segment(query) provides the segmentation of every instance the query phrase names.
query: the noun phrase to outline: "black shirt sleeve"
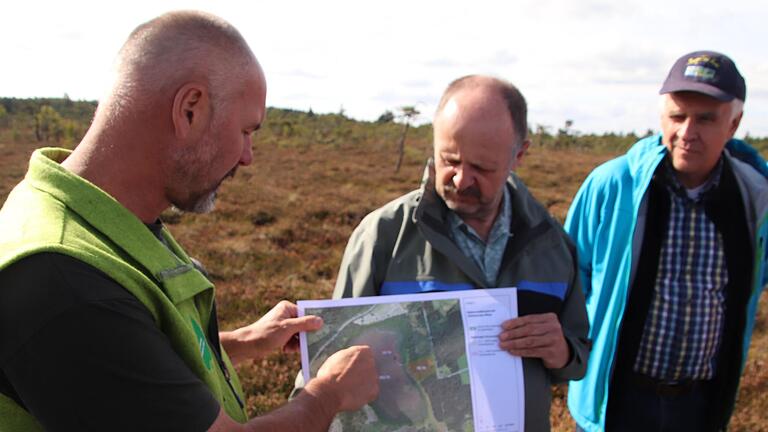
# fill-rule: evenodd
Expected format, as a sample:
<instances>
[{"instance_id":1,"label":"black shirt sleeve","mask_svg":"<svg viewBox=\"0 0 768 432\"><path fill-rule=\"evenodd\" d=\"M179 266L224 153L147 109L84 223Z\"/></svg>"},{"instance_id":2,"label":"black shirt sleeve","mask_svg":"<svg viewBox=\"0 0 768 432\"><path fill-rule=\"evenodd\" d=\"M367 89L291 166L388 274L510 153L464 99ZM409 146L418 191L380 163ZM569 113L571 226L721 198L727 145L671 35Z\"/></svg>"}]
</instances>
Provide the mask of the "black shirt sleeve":
<instances>
[{"instance_id":1,"label":"black shirt sleeve","mask_svg":"<svg viewBox=\"0 0 768 432\"><path fill-rule=\"evenodd\" d=\"M37 418L47 430L177 431L206 431L219 413L219 405L214 396L175 352L166 336L158 329L151 314L134 296L99 270L68 256L43 252L26 258L0 271L0 392L16 400Z\"/></svg>"}]
</instances>

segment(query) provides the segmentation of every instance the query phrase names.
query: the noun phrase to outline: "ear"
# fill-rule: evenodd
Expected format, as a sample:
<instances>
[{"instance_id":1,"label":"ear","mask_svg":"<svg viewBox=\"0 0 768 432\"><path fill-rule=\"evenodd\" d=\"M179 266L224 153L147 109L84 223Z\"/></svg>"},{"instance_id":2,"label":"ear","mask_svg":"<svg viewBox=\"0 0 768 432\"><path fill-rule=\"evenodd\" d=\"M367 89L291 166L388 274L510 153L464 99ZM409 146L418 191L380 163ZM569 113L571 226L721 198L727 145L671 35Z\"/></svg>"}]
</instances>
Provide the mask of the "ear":
<instances>
[{"instance_id":1,"label":"ear","mask_svg":"<svg viewBox=\"0 0 768 432\"><path fill-rule=\"evenodd\" d=\"M516 149L512 166L512 170L516 169L521 165L524 158L526 152L530 145L530 139L525 139L521 145Z\"/></svg>"},{"instance_id":2,"label":"ear","mask_svg":"<svg viewBox=\"0 0 768 432\"><path fill-rule=\"evenodd\" d=\"M422 182L429 182L433 184L436 177L435 161L434 157L430 157L428 160L426 169L422 177Z\"/></svg>"},{"instance_id":3,"label":"ear","mask_svg":"<svg viewBox=\"0 0 768 432\"><path fill-rule=\"evenodd\" d=\"M742 118L743 114L743 110L739 115L732 119L731 122L730 126L729 133L730 138L733 138Z\"/></svg>"},{"instance_id":4,"label":"ear","mask_svg":"<svg viewBox=\"0 0 768 432\"><path fill-rule=\"evenodd\" d=\"M210 100L208 91L206 86L198 83L188 83L179 88L175 95L172 108L172 117L176 138L185 138L203 133L207 128L211 113Z\"/></svg>"}]
</instances>

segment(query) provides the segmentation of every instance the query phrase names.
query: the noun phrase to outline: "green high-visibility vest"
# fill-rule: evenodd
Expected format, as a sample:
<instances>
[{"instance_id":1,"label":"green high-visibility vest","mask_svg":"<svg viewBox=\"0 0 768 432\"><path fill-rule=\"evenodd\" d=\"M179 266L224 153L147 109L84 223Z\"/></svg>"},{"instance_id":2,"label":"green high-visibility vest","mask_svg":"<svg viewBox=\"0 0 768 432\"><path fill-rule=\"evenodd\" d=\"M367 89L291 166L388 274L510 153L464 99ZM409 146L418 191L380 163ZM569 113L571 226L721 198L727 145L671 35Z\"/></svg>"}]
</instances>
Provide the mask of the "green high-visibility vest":
<instances>
[{"instance_id":1,"label":"green high-visibility vest","mask_svg":"<svg viewBox=\"0 0 768 432\"><path fill-rule=\"evenodd\" d=\"M174 349L187 365L207 386L230 417L240 422L247 420L242 389L235 370L223 349L220 359L211 348L208 332L213 306L214 288L210 281L194 267L190 259L164 227L162 234L167 245L163 245L137 217L106 193L84 179L68 171L59 165L71 152L62 149L46 148L34 152L25 178L10 194L0 213L0 270L29 255L44 252L53 252L69 255L102 271L130 292L148 308L159 328L169 339ZM0 432L43 430L34 417L8 397L0 394Z\"/></svg>"}]
</instances>

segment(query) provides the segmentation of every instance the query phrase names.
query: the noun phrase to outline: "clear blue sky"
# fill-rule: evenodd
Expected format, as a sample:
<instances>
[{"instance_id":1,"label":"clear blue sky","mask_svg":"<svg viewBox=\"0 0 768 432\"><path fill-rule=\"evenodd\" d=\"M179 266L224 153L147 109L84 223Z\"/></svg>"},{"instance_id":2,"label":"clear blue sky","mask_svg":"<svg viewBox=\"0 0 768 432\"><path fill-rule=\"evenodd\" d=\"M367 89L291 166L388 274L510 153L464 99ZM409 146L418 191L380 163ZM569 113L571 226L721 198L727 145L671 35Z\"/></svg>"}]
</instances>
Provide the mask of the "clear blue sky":
<instances>
[{"instance_id":1,"label":"clear blue sky","mask_svg":"<svg viewBox=\"0 0 768 432\"><path fill-rule=\"evenodd\" d=\"M320 112L336 112L343 108L348 115L360 119L374 119L384 111L415 104L429 121L442 89L453 79L473 72L501 76L517 84L528 100L531 126L561 127L567 119L574 120L574 129L585 132L658 130L658 89L674 59L697 49L714 49L732 56L747 81L748 94L743 122L738 134L768 136L768 9L764 0L698 1L684 0L568 1L564 0L464 1L242 1L192 1L136 0L123 2L70 0L66 1L11 1L0 6L0 49L3 59L0 69L0 96L27 97L59 97L67 94L74 99L98 99L106 85L114 56L128 33L140 23L171 9L192 8L214 13L232 22L245 36L268 74L268 105Z\"/></svg>"}]
</instances>

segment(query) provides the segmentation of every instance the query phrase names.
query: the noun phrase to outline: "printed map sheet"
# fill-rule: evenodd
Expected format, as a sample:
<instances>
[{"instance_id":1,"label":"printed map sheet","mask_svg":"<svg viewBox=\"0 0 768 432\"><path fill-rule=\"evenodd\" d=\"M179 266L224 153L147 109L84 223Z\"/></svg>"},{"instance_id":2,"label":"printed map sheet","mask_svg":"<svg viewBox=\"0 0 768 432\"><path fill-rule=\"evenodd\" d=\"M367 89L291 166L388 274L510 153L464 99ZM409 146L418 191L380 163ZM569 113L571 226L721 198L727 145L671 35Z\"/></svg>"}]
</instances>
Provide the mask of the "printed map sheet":
<instances>
[{"instance_id":1,"label":"printed map sheet","mask_svg":"<svg viewBox=\"0 0 768 432\"><path fill-rule=\"evenodd\" d=\"M518 316L516 288L498 288L490 290L474 290L333 300L298 301L299 315L317 315L323 318L325 324L319 332L301 334L301 354L304 379L307 383L327 358L340 349L354 345L369 345L373 350L379 375L380 394L377 400L357 411L338 415L331 426L330 431L453 431L512 432L524 430L524 402L522 360L498 348L498 336L502 321Z\"/></svg>"}]
</instances>

